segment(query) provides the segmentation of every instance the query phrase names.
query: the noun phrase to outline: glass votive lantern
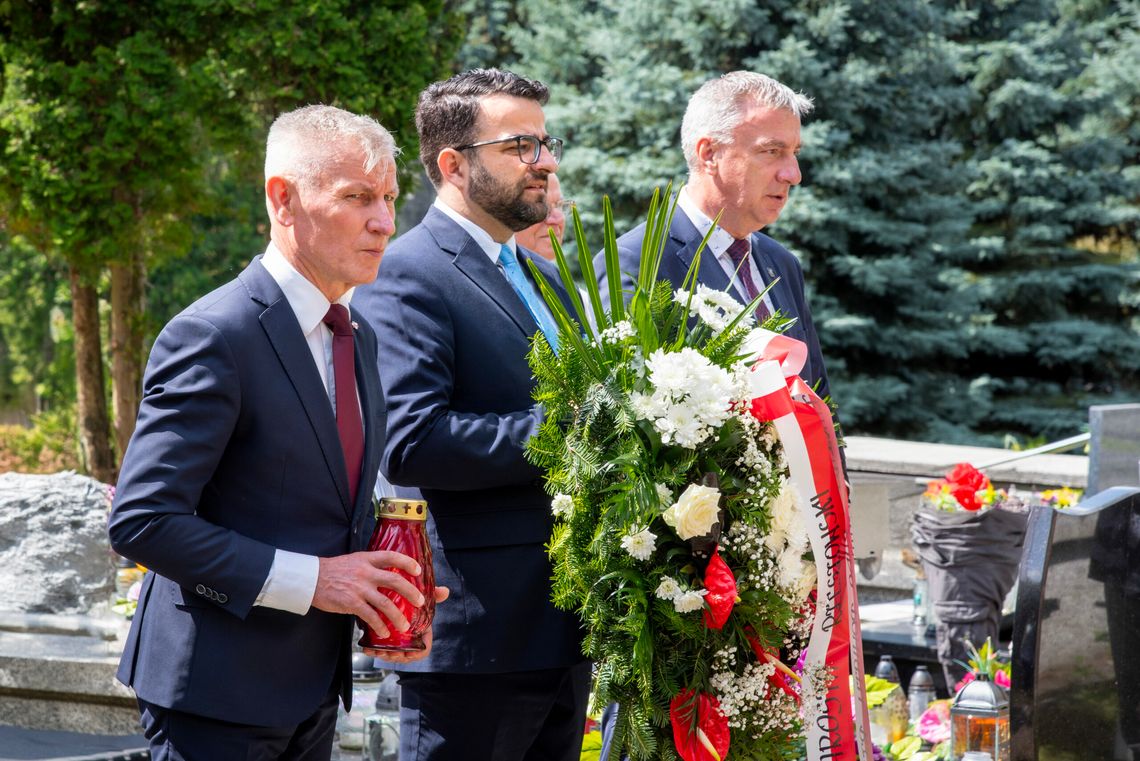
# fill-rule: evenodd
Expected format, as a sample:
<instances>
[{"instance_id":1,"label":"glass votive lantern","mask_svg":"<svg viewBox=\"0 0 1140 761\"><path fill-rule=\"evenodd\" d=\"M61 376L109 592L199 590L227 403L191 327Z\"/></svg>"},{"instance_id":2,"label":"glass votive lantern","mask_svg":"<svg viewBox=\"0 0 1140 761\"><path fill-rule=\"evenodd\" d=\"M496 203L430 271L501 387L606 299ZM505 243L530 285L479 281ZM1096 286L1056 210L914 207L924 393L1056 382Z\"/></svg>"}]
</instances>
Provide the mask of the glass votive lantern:
<instances>
[{"instance_id":1,"label":"glass votive lantern","mask_svg":"<svg viewBox=\"0 0 1140 761\"><path fill-rule=\"evenodd\" d=\"M1009 701L1005 690L990 680L987 675L981 674L958 691L951 706L951 761L963 761L967 754L972 752L988 754L992 761L1010 761L1010 724Z\"/></svg>"}]
</instances>

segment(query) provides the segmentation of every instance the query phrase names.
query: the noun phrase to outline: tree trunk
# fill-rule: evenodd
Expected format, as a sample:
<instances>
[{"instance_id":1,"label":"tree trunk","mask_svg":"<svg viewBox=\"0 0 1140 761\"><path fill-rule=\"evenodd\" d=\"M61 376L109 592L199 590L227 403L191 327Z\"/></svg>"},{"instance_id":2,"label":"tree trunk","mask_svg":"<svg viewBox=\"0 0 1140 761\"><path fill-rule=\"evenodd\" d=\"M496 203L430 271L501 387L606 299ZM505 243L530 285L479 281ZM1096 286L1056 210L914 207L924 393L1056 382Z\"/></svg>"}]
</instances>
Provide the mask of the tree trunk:
<instances>
[{"instance_id":1,"label":"tree trunk","mask_svg":"<svg viewBox=\"0 0 1140 761\"><path fill-rule=\"evenodd\" d=\"M77 390L77 414L80 436L81 452L90 476L106 483L115 483L115 464L110 439L110 430L105 391L97 291L94 286L84 282L76 268L72 266L69 271L75 343Z\"/></svg>"},{"instance_id":2,"label":"tree trunk","mask_svg":"<svg viewBox=\"0 0 1140 761\"><path fill-rule=\"evenodd\" d=\"M115 441L120 458L124 452L134 429L141 396L143 357L143 287L144 277L141 257L134 254L128 262L111 265L111 314L110 337L111 377Z\"/></svg>"}]
</instances>

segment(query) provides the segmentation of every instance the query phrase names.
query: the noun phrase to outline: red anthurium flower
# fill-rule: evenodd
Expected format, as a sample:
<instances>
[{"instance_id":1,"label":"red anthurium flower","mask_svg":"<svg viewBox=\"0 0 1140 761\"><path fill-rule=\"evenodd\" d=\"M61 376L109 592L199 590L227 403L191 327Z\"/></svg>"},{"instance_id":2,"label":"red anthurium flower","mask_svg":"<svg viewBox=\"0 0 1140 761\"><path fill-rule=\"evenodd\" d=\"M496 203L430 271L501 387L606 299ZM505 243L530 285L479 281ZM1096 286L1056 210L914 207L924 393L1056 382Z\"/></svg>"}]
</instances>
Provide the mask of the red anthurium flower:
<instances>
[{"instance_id":1,"label":"red anthurium flower","mask_svg":"<svg viewBox=\"0 0 1140 761\"><path fill-rule=\"evenodd\" d=\"M730 742L730 735L727 720L720 710L719 701L715 696L705 693L698 693L685 688L670 701L670 715L676 749L685 761L726 761Z\"/></svg>"},{"instance_id":2,"label":"red anthurium flower","mask_svg":"<svg viewBox=\"0 0 1140 761\"><path fill-rule=\"evenodd\" d=\"M708 628L718 630L722 628L731 614L738 596L734 575L732 571L719 555L719 550L715 549L708 563L704 578L704 586L708 593L705 597L706 606L703 612L705 624Z\"/></svg>"}]
</instances>

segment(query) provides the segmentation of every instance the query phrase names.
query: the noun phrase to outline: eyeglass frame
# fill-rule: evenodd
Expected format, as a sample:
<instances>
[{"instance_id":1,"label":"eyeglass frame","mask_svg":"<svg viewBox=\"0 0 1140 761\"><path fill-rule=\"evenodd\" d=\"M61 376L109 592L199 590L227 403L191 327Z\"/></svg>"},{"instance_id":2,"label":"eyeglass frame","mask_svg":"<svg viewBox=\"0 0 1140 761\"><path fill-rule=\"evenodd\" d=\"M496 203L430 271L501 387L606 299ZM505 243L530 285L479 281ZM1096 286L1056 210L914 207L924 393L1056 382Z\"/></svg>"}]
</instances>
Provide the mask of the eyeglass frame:
<instances>
[{"instance_id":1,"label":"eyeglass frame","mask_svg":"<svg viewBox=\"0 0 1140 761\"><path fill-rule=\"evenodd\" d=\"M528 165L536 164L540 160L542 147L545 146L554 159L555 163L559 165L565 141L561 138L550 136L540 139L533 135L516 135L507 137L457 146L455 150L460 151L490 145L515 141L519 160ZM537 147L532 159L528 161L523 157L522 142L525 139L536 141ZM556 141L557 151L552 147L552 141Z\"/></svg>"}]
</instances>

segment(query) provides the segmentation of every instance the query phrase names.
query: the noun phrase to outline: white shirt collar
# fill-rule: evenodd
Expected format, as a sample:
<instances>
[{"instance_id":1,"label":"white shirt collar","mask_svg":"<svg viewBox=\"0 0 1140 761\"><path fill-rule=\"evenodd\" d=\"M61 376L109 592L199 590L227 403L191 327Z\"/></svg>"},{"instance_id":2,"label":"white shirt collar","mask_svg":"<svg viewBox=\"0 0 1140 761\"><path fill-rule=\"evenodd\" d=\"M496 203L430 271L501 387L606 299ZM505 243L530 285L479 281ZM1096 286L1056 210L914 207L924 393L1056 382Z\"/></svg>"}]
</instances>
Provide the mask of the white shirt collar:
<instances>
[{"instance_id":1,"label":"white shirt collar","mask_svg":"<svg viewBox=\"0 0 1140 761\"><path fill-rule=\"evenodd\" d=\"M503 244L496 242L489 233L475 223L452 208L437 195L433 205L462 227L492 261L497 264L499 259L502 246L507 245L513 253L518 251L514 234Z\"/></svg>"},{"instance_id":2,"label":"white shirt collar","mask_svg":"<svg viewBox=\"0 0 1140 761\"><path fill-rule=\"evenodd\" d=\"M307 279L289 262L274 244L270 242L262 258L262 264L282 290L287 301L293 310L303 334L307 336L320 325L331 304L317 286ZM354 289L349 290L335 301L348 308Z\"/></svg>"},{"instance_id":3,"label":"white shirt collar","mask_svg":"<svg viewBox=\"0 0 1140 761\"><path fill-rule=\"evenodd\" d=\"M696 228L702 237L707 234L713 223L712 219L699 208L689 195L686 188L682 188L678 197L678 206L686 215ZM732 235L718 225L709 239L707 247L718 259L725 255L728 248L735 240Z\"/></svg>"}]
</instances>

